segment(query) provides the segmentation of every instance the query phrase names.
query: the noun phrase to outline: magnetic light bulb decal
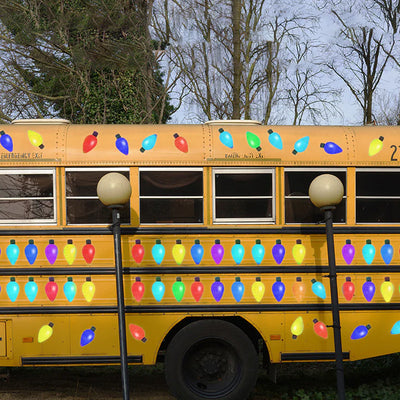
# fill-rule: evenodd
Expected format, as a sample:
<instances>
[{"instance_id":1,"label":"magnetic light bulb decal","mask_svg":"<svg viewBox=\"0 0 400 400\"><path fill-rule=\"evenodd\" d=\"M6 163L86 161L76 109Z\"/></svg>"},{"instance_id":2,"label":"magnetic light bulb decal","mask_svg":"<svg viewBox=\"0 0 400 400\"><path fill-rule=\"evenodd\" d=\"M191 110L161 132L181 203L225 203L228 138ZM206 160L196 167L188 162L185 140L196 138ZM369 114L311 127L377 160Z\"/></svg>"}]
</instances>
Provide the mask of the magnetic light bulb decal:
<instances>
[{"instance_id":1,"label":"magnetic light bulb decal","mask_svg":"<svg viewBox=\"0 0 400 400\"><path fill-rule=\"evenodd\" d=\"M352 262L354 258L355 254L355 249L353 245L351 244L351 240L347 238L346 243L342 248L342 254L344 261L345 259L346 264L350 265Z\"/></svg>"},{"instance_id":2,"label":"magnetic light bulb decal","mask_svg":"<svg viewBox=\"0 0 400 400\"><path fill-rule=\"evenodd\" d=\"M231 249L231 254L236 264L240 264L242 261L244 256L245 250L239 239L238 239L234 241L236 242L235 243Z\"/></svg>"},{"instance_id":3,"label":"magnetic light bulb decal","mask_svg":"<svg viewBox=\"0 0 400 400\"><path fill-rule=\"evenodd\" d=\"M36 245L35 246L34 241L35 240L31 239L28 241L28 245L24 248L25 256L30 265L34 264L38 254L38 249Z\"/></svg>"},{"instance_id":4,"label":"magnetic light bulb decal","mask_svg":"<svg viewBox=\"0 0 400 400\"><path fill-rule=\"evenodd\" d=\"M298 239L292 249L292 254L297 264L300 265L303 261L305 257L306 251L305 247L300 239Z\"/></svg>"},{"instance_id":5,"label":"magnetic light bulb decal","mask_svg":"<svg viewBox=\"0 0 400 400\"><path fill-rule=\"evenodd\" d=\"M384 262L388 265L392 260L394 254L393 247L390 243L390 240L386 238L385 243L381 248L380 250L381 256Z\"/></svg>"},{"instance_id":6,"label":"magnetic light bulb decal","mask_svg":"<svg viewBox=\"0 0 400 400\"><path fill-rule=\"evenodd\" d=\"M300 316L296 318L292 324L291 327L292 338L295 339L303 333L304 329L304 322L302 317Z\"/></svg>"},{"instance_id":7,"label":"magnetic light bulb decal","mask_svg":"<svg viewBox=\"0 0 400 400\"><path fill-rule=\"evenodd\" d=\"M49 277L49 281L46 283L45 287L45 291L47 296L49 300L53 302L55 300L58 293L58 286L54 279L54 277Z\"/></svg>"},{"instance_id":8,"label":"magnetic light bulb decal","mask_svg":"<svg viewBox=\"0 0 400 400\"><path fill-rule=\"evenodd\" d=\"M86 153L87 153L96 147L98 139L97 140L98 133L99 132L95 131L93 133L86 136L83 142L83 152Z\"/></svg>"},{"instance_id":9,"label":"magnetic light bulb decal","mask_svg":"<svg viewBox=\"0 0 400 400\"><path fill-rule=\"evenodd\" d=\"M375 289L375 284L371 281L371 277L367 277L362 287L363 294L365 298L368 302L371 302L375 294L376 288Z\"/></svg>"},{"instance_id":10,"label":"magnetic light bulb decal","mask_svg":"<svg viewBox=\"0 0 400 400\"><path fill-rule=\"evenodd\" d=\"M202 296L204 291L204 287L202 283L200 282L200 278L195 276L194 281L191 286L191 293L196 302L199 302Z\"/></svg>"},{"instance_id":11,"label":"magnetic light bulb decal","mask_svg":"<svg viewBox=\"0 0 400 400\"><path fill-rule=\"evenodd\" d=\"M282 281L281 283L281 279L280 277L276 277L276 280L272 286L272 292L276 300L279 302L281 301L285 293L285 286Z\"/></svg>"},{"instance_id":12,"label":"magnetic light bulb decal","mask_svg":"<svg viewBox=\"0 0 400 400\"><path fill-rule=\"evenodd\" d=\"M344 296L347 301L351 301L354 295L355 289L354 283L351 281L351 277L346 277L346 279L342 286L342 291Z\"/></svg>"},{"instance_id":13,"label":"magnetic light bulb decal","mask_svg":"<svg viewBox=\"0 0 400 400\"><path fill-rule=\"evenodd\" d=\"M172 286L172 291L175 298L179 303L182 299L183 299L185 291L185 286L181 279L181 277L176 277L176 280Z\"/></svg>"},{"instance_id":14,"label":"magnetic light bulb decal","mask_svg":"<svg viewBox=\"0 0 400 400\"><path fill-rule=\"evenodd\" d=\"M38 286L35 281L34 283L34 279L33 277L29 277L28 280L29 281L25 284L24 289L26 295L29 301L32 302L34 301L37 295L38 291Z\"/></svg>"},{"instance_id":15,"label":"magnetic light bulb decal","mask_svg":"<svg viewBox=\"0 0 400 400\"><path fill-rule=\"evenodd\" d=\"M122 154L127 155L129 154L129 145L126 139L119 134L116 134L115 137L116 138L115 145L116 147Z\"/></svg>"},{"instance_id":16,"label":"magnetic light bulb decal","mask_svg":"<svg viewBox=\"0 0 400 400\"><path fill-rule=\"evenodd\" d=\"M204 249L202 245L200 244L200 240L196 239L193 246L191 248L191 255L193 260L197 265L201 263L204 253Z\"/></svg>"},{"instance_id":17,"label":"magnetic light bulb decal","mask_svg":"<svg viewBox=\"0 0 400 400\"><path fill-rule=\"evenodd\" d=\"M133 296L137 302L140 302L143 297L145 291L145 287L140 277L136 277L135 280L135 281L132 285L131 289Z\"/></svg>"},{"instance_id":18,"label":"magnetic light bulb decal","mask_svg":"<svg viewBox=\"0 0 400 400\"><path fill-rule=\"evenodd\" d=\"M16 282L15 277L10 277L10 281L8 283L6 287L6 291L9 298L12 302L15 302L18 296L20 288L19 289L19 284Z\"/></svg>"},{"instance_id":19,"label":"magnetic light bulb decal","mask_svg":"<svg viewBox=\"0 0 400 400\"><path fill-rule=\"evenodd\" d=\"M87 345L93 341L95 337L95 332L96 328L92 326L90 329L87 329L83 331L81 335L80 342L81 347L83 347Z\"/></svg>"},{"instance_id":20,"label":"magnetic light bulb decal","mask_svg":"<svg viewBox=\"0 0 400 400\"><path fill-rule=\"evenodd\" d=\"M12 265L16 265L15 264L18 259L19 255L19 247L15 244L15 240L11 239L10 242L11 243L7 246L6 251L7 257Z\"/></svg>"},{"instance_id":21,"label":"magnetic light bulb decal","mask_svg":"<svg viewBox=\"0 0 400 400\"><path fill-rule=\"evenodd\" d=\"M325 143L321 143L319 147L323 148L326 153L332 155L341 153L343 151L342 148L335 143L333 142L329 142Z\"/></svg>"},{"instance_id":22,"label":"magnetic light bulb decal","mask_svg":"<svg viewBox=\"0 0 400 400\"><path fill-rule=\"evenodd\" d=\"M181 137L176 132L173 136L175 139L174 143L177 149L184 153L187 153L188 151L188 144L185 138Z\"/></svg>"},{"instance_id":23,"label":"magnetic light bulb decal","mask_svg":"<svg viewBox=\"0 0 400 400\"><path fill-rule=\"evenodd\" d=\"M90 277L86 277L86 281L83 283L82 288L82 293L86 301L89 303L93 300L95 294L96 288Z\"/></svg>"},{"instance_id":24,"label":"magnetic light bulb decal","mask_svg":"<svg viewBox=\"0 0 400 400\"><path fill-rule=\"evenodd\" d=\"M385 277L384 281L381 285L380 290L385 302L390 302L392 297L394 293L394 286L392 282L390 281L390 277Z\"/></svg>"},{"instance_id":25,"label":"magnetic light bulb decal","mask_svg":"<svg viewBox=\"0 0 400 400\"><path fill-rule=\"evenodd\" d=\"M233 147L233 139L230 133L221 128L220 127L219 132L220 132L219 139L223 145L224 145L227 147L232 149Z\"/></svg>"},{"instance_id":26,"label":"magnetic light bulb decal","mask_svg":"<svg viewBox=\"0 0 400 400\"><path fill-rule=\"evenodd\" d=\"M54 240L52 239L50 239L48 244L45 249L45 254L48 261L51 265L53 265L57 259L58 253L58 249L56 245L54 244Z\"/></svg>"},{"instance_id":27,"label":"magnetic light bulb decal","mask_svg":"<svg viewBox=\"0 0 400 400\"><path fill-rule=\"evenodd\" d=\"M91 241L89 238L87 241L86 239L86 243L82 248L82 254L87 264L91 264L94 258L95 254L95 248L91 242Z\"/></svg>"},{"instance_id":28,"label":"magnetic light bulb decal","mask_svg":"<svg viewBox=\"0 0 400 400\"><path fill-rule=\"evenodd\" d=\"M251 148L253 148L257 150L257 151L261 151L260 143L261 145L260 139L258 136L251 132L246 132L246 136L247 142Z\"/></svg>"},{"instance_id":29,"label":"magnetic light bulb decal","mask_svg":"<svg viewBox=\"0 0 400 400\"><path fill-rule=\"evenodd\" d=\"M362 249L362 253L363 257L367 264L371 264L373 262L375 255L375 247L372 245L371 240L368 239Z\"/></svg>"},{"instance_id":30,"label":"magnetic light bulb decal","mask_svg":"<svg viewBox=\"0 0 400 400\"><path fill-rule=\"evenodd\" d=\"M43 140L42 136L38 133L32 130L28 130L28 136L29 140L33 146L35 146L41 149L45 148L44 147Z\"/></svg>"},{"instance_id":31,"label":"magnetic light bulb decal","mask_svg":"<svg viewBox=\"0 0 400 400\"><path fill-rule=\"evenodd\" d=\"M73 244L73 240L70 239L66 242L68 243L64 246L63 253L65 259L69 265L72 265L75 259L77 254L77 250L75 245Z\"/></svg>"},{"instance_id":32,"label":"magnetic light bulb decal","mask_svg":"<svg viewBox=\"0 0 400 400\"><path fill-rule=\"evenodd\" d=\"M145 332L143 328L137 325L133 324L129 324L129 329L133 338L136 340L141 341L144 343L148 340L147 339L145 336Z\"/></svg>"},{"instance_id":33,"label":"magnetic light bulb decal","mask_svg":"<svg viewBox=\"0 0 400 400\"><path fill-rule=\"evenodd\" d=\"M252 248L252 256L255 262L259 265L263 260L265 254L265 250L263 245L261 244L261 240L257 239L256 242L256 243Z\"/></svg>"},{"instance_id":34,"label":"magnetic light bulb decal","mask_svg":"<svg viewBox=\"0 0 400 400\"><path fill-rule=\"evenodd\" d=\"M314 294L322 299L325 299L326 297L326 291L324 286L321 282L317 281L314 279L311 280L312 284L312 290Z\"/></svg>"},{"instance_id":35,"label":"magnetic light bulb decal","mask_svg":"<svg viewBox=\"0 0 400 400\"><path fill-rule=\"evenodd\" d=\"M269 129L268 132L268 139L270 144L276 148L280 150L282 150L283 146L283 143L280 135L272 130L273 129Z\"/></svg>"},{"instance_id":36,"label":"magnetic light bulb decal","mask_svg":"<svg viewBox=\"0 0 400 400\"><path fill-rule=\"evenodd\" d=\"M216 264L220 264L224 256L224 249L222 245L220 244L220 240L217 239L211 249L211 253L212 257Z\"/></svg>"},{"instance_id":37,"label":"magnetic light bulb decal","mask_svg":"<svg viewBox=\"0 0 400 400\"><path fill-rule=\"evenodd\" d=\"M163 245L161 244L161 240L157 239L156 242L156 243L152 248L152 255L155 262L159 265L161 264L164 258L165 254L165 249Z\"/></svg>"},{"instance_id":38,"label":"magnetic light bulb decal","mask_svg":"<svg viewBox=\"0 0 400 400\"><path fill-rule=\"evenodd\" d=\"M383 136L379 136L381 137L374 139L370 142L368 154L370 155L368 156L373 156L380 152L382 150L383 146L384 137Z\"/></svg>"},{"instance_id":39,"label":"magnetic light bulb decal","mask_svg":"<svg viewBox=\"0 0 400 400\"><path fill-rule=\"evenodd\" d=\"M326 325L322 322L315 319L313 320L314 325L313 327L314 331L316 334L324 339L327 339L328 337L328 333Z\"/></svg>"},{"instance_id":40,"label":"magnetic light bulb decal","mask_svg":"<svg viewBox=\"0 0 400 400\"><path fill-rule=\"evenodd\" d=\"M0 132L0 144L1 144L3 148L10 152L14 151L13 150L13 141L10 135L6 134L3 130L1 131Z\"/></svg>"},{"instance_id":41,"label":"magnetic light bulb decal","mask_svg":"<svg viewBox=\"0 0 400 400\"><path fill-rule=\"evenodd\" d=\"M275 261L279 266L282 262L285 256L285 249L283 245L281 244L281 240L278 239L272 249L272 254Z\"/></svg>"},{"instance_id":42,"label":"magnetic light bulb decal","mask_svg":"<svg viewBox=\"0 0 400 400\"><path fill-rule=\"evenodd\" d=\"M255 282L253 282L251 289L253 296L257 302L260 302L262 299L264 295L265 291L265 286L260 277L256 277L255 280Z\"/></svg>"},{"instance_id":43,"label":"magnetic light bulb decal","mask_svg":"<svg viewBox=\"0 0 400 400\"><path fill-rule=\"evenodd\" d=\"M306 290L306 286L301 277L296 277L296 280L292 287L292 291L295 298L297 302L301 302L304 299Z\"/></svg>"},{"instance_id":44,"label":"magnetic light bulb decal","mask_svg":"<svg viewBox=\"0 0 400 400\"><path fill-rule=\"evenodd\" d=\"M243 283L241 281L240 277L235 277L235 281L231 286L231 291L233 296L237 302L240 302L241 301L244 294L244 290L245 290Z\"/></svg>"},{"instance_id":45,"label":"magnetic light bulb decal","mask_svg":"<svg viewBox=\"0 0 400 400\"><path fill-rule=\"evenodd\" d=\"M48 325L44 325L39 329L38 336L38 343L42 343L49 339L53 334L53 329L54 325L51 321Z\"/></svg>"},{"instance_id":46,"label":"magnetic light bulb decal","mask_svg":"<svg viewBox=\"0 0 400 400\"><path fill-rule=\"evenodd\" d=\"M309 144L309 136L306 136L296 141L294 145L294 150L291 152L295 155L298 153L304 152L307 148Z\"/></svg>"},{"instance_id":47,"label":"magnetic light bulb decal","mask_svg":"<svg viewBox=\"0 0 400 400\"><path fill-rule=\"evenodd\" d=\"M68 281L64 284L63 289L65 296L69 302L72 302L74 300L77 290L77 288L75 282L73 282L73 278L72 277L68 277L67 280Z\"/></svg>"},{"instance_id":48,"label":"magnetic light bulb decal","mask_svg":"<svg viewBox=\"0 0 400 400\"><path fill-rule=\"evenodd\" d=\"M181 240L178 239L172 249L172 254L175 261L178 265L181 265L184 259L186 252L184 245L182 245Z\"/></svg>"},{"instance_id":49,"label":"magnetic light bulb decal","mask_svg":"<svg viewBox=\"0 0 400 400\"><path fill-rule=\"evenodd\" d=\"M392 335L396 335L400 334L400 321L397 321L393 326L390 332Z\"/></svg>"},{"instance_id":50,"label":"magnetic light bulb decal","mask_svg":"<svg viewBox=\"0 0 400 400\"><path fill-rule=\"evenodd\" d=\"M351 339L354 340L361 339L365 337L368 333L368 332L371 328L372 327L368 324L366 325L360 325L356 327L353 331L351 335Z\"/></svg>"},{"instance_id":51,"label":"magnetic light bulb decal","mask_svg":"<svg viewBox=\"0 0 400 400\"><path fill-rule=\"evenodd\" d=\"M132 248L132 256L136 263L139 264L142 262L144 255L145 251L140 239L136 239L138 240L135 240L135 244Z\"/></svg>"},{"instance_id":52,"label":"magnetic light bulb decal","mask_svg":"<svg viewBox=\"0 0 400 400\"><path fill-rule=\"evenodd\" d=\"M212 283L211 287L211 291L214 298L218 303L221 300L224 293L224 286L219 277L215 277L215 281Z\"/></svg>"},{"instance_id":53,"label":"magnetic light bulb decal","mask_svg":"<svg viewBox=\"0 0 400 400\"><path fill-rule=\"evenodd\" d=\"M142 142L142 147L140 148L140 152L144 153L147 149L147 151L153 149L156 143L157 139L157 134L152 134L144 139Z\"/></svg>"},{"instance_id":54,"label":"magnetic light bulb decal","mask_svg":"<svg viewBox=\"0 0 400 400\"><path fill-rule=\"evenodd\" d=\"M165 291L165 286L160 277L156 277L156 279L152 286L152 293L156 301L160 302L163 298Z\"/></svg>"}]
</instances>

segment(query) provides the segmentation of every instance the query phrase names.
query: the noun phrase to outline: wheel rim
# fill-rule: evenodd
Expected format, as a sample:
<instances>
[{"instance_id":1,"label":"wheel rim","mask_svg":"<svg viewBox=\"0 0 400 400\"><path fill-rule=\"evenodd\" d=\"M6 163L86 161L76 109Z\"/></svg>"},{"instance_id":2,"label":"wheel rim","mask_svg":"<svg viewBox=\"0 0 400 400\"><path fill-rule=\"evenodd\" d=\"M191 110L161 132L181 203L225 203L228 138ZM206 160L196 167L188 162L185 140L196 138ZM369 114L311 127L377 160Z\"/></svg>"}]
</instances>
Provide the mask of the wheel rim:
<instances>
[{"instance_id":1,"label":"wheel rim","mask_svg":"<svg viewBox=\"0 0 400 400\"><path fill-rule=\"evenodd\" d=\"M186 386L195 393L205 398L216 398L224 396L233 390L237 385L240 380L241 372L241 367L238 355L234 347L225 341L214 339L208 339L195 343L186 353L182 365L182 373Z\"/></svg>"}]
</instances>

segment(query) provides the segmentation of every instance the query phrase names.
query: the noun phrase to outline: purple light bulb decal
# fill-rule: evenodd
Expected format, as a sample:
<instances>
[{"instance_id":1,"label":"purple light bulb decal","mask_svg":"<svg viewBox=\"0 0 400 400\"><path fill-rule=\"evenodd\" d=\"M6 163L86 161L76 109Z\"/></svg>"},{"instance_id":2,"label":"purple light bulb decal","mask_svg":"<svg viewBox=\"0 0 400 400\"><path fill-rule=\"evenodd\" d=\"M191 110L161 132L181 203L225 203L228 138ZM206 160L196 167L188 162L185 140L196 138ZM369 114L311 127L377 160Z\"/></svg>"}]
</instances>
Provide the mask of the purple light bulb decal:
<instances>
[{"instance_id":1,"label":"purple light bulb decal","mask_svg":"<svg viewBox=\"0 0 400 400\"><path fill-rule=\"evenodd\" d=\"M220 240L217 239L211 249L211 253L212 257L216 264L220 264L224 256L224 249L222 245L220 244Z\"/></svg>"},{"instance_id":2,"label":"purple light bulb decal","mask_svg":"<svg viewBox=\"0 0 400 400\"><path fill-rule=\"evenodd\" d=\"M373 298L375 294L376 289L374 284L371 280L371 277L367 277L362 287L363 294L365 298L368 302L372 301Z\"/></svg>"},{"instance_id":3,"label":"purple light bulb decal","mask_svg":"<svg viewBox=\"0 0 400 400\"><path fill-rule=\"evenodd\" d=\"M211 291L214 298L218 303L222 298L224 291L224 286L219 277L216 277L215 280L211 286Z\"/></svg>"},{"instance_id":4,"label":"purple light bulb decal","mask_svg":"<svg viewBox=\"0 0 400 400\"><path fill-rule=\"evenodd\" d=\"M351 240L349 239L347 239L345 244L342 249L342 255L346 263L349 265L351 264L354 258L355 254L355 249L353 245L351 244Z\"/></svg>"},{"instance_id":5,"label":"purple light bulb decal","mask_svg":"<svg viewBox=\"0 0 400 400\"><path fill-rule=\"evenodd\" d=\"M274 259L277 264L281 264L285 256L285 249L283 245L281 244L281 240L278 239L272 249L272 254Z\"/></svg>"},{"instance_id":6,"label":"purple light bulb decal","mask_svg":"<svg viewBox=\"0 0 400 400\"><path fill-rule=\"evenodd\" d=\"M50 239L48 244L45 249L45 254L48 261L52 266L55 262L57 258L58 254L58 249L56 245L54 244L54 240Z\"/></svg>"}]
</instances>

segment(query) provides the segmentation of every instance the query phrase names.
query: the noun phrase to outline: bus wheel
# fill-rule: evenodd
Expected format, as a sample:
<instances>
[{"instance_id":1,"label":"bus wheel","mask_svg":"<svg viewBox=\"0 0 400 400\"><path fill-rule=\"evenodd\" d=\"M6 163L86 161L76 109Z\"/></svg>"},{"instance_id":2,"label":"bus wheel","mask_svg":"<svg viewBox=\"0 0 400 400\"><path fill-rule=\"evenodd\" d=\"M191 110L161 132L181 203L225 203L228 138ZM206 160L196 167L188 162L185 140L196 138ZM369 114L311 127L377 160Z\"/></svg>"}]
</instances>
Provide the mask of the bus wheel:
<instances>
[{"instance_id":1,"label":"bus wheel","mask_svg":"<svg viewBox=\"0 0 400 400\"><path fill-rule=\"evenodd\" d=\"M171 341L166 351L165 366L166 380L173 395L177 398L183 400L217 399L222 400L245 400L256 383L258 364L258 356L254 346L250 339L242 330L231 323L221 320L208 320L196 321L188 325L178 332Z\"/></svg>"}]
</instances>

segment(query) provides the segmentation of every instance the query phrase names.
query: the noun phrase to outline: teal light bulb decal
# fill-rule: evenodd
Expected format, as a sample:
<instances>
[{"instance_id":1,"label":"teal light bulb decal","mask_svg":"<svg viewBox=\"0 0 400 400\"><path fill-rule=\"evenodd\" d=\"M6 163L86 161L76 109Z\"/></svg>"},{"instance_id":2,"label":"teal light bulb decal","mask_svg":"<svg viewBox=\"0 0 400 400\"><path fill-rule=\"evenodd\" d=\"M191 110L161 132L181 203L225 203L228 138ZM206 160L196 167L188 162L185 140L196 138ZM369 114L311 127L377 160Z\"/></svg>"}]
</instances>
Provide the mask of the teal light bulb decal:
<instances>
[{"instance_id":1,"label":"teal light bulb decal","mask_svg":"<svg viewBox=\"0 0 400 400\"><path fill-rule=\"evenodd\" d=\"M142 142L142 147L140 148L140 152L144 153L147 150L151 150L155 146L157 139L157 134L153 134L145 138Z\"/></svg>"},{"instance_id":2,"label":"teal light bulb decal","mask_svg":"<svg viewBox=\"0 0 400 400\"><path fill-rule=\"evenodd\" d=\"M248 143L250 147L256 149L257 151L261 151L260 143L261 144L259 137L251 132L246 132L246 138Z\"/></svg>"},{"instance_id":3,"label":"teal light bulb decal","mask_svg":"<svg viewBox=\"0 0 400 400\"><path fill-rule=\"evenodd\" d=\"M219 130L220 133L219 138L222 144L229 148L233 149L233 139L230 133L221 128Z\"/></svg>"},{"instance_id":4,"label":"teal light bulb decal","mask_svg":"<svg viewBox=\"0 0 400 400\"><path fill-rule=\"evenodd\" d=\"M232 247L231 252L233 258L236 263L236 264L240 264L242 261L244 256L245 250L243 246L240 241L241 240L235 240L235 245Z\"/></svg>"},{"instance_id":5,"label":"teal light bulb decal","mask_svg":"<svg viewBox=\"0 0 400 400\"><path fill-rule=\"evenodd\" d=\"M163 299L165 291L165 286L160 277L156 277L156 281L153 283L152 288L152 292L154 297L156 301L160 302Z\"/></svg>"},{"instance_id":6,"label":"teal light bulb decal","mask_svg":"<svg viewBox=\"0 0 400 400\"><path fill-rule=\"evenodd\" d=\"M38 249L36 245L34 244L34 240L30 239L27 246L25 248L25 255L30 265L34 264L38 254Z\"/></svg>"},{"instance_id":7,"label":"teal light bulb decal","mask_svg":"<svg viewBox=\"0 0 400 400\"><path fill-rule=\"evenodd\" d=\"M34 279L33 277L29 277L27 282L24 287L25 293L29 301L32 302L34 301L37 295L38 291L38 286L35 281L34 283Z\"/></svg>"},{"instance_id":8,"label":"teal light bulb decal","mask_svg":"<svg viewBox=\"0 0 400 400\"><path fill-rule=\"evenodd\" d=\"M317 281L314 279L311 280L312 284L312 290L314 294L322 299L325 299L326 297L326 291L324 286L321 282Z\"/></svg>"},{"instance_id":9,"label":"teal light bulb decal","mask_svg":"<svg viewBox=\"0 0 400 400\"><path fill-rule=\"evenodd\" d=\"M156 243L152 248L152 255L155 262L159 265L161 264L164 258L165 254L165 249L163 245L161 244L161 240L157 239L156 242Z\"/></svg>"},{"instance_id":10,"label":"teal light bulb decal","mask_svg":"<svg viewBox=\"0 0 400 400\"><path fill-rule=\"evenodd\" d=\"M15 240L11 239L13 240L10 240L10 244L7 246L6 251L7 257L12 265L16 265L15 264L18 259L19 255L19 247L15 244Z\"/></svg>"},{"instance_id":11,"label":"teal light bulb decal","mask_svg":"<svg viewBox=\"0 0 400 400\"><path fill-rule=\"evenodd\" d=\"M362 254L367 264L371 264L373 262L375 255L375 247L372 245L371 240L368 239L362 249Z\"/></svg>"},{"instance_id":12,"label":"teal light bulb decal","mask_svg":"<svg viewBox=\"0 0 400 400\"><path fill-rule=\"evenodd\" d=\"M257 238L256 243L252 248L252 256L255 262L259 265L263 260L265 253L265 249L260 240L258 240Z\"/></svg>"},{"instance_id":13,"label":"teal light bulb decal","mask_svg":"<svg viewBox=\"0 0 400 400\"><path fill-rule=\"evenodd\" d=\"M400 334L400 321L396 321L398 322L395 322L392 328L390 333L393 335L396 335Z\"/></svg>"},{"instance_id":14,"label":"teal light bulb decal","mask_svg":"<svg viewBox=\"0 0 400 400\"><path fill-rule=\"evenodd\" d=\"M77 291L77 287L72 277L68 277L67 280L68 281L64 284L63 289L65 296L69 302L72 302L74 299Z\"/></svg>"},{"instance_id":15,"label":"teal light bulb decal","mask_svg":"<svg viewBox=\"0 0 400 400\"><path fill-rule=\"evenodd\" d=\"M275 132L271 129L269 129L268 132L268 139L270 144L276 148L280 150L282 150L283 146L283 144L281 136L276 132Z\"/></svg>"},{"instance_id":16,"label":"teal light bulb decal","mask_svg":"<svg viewBox=\"0 0 400 400\"><path fill-rule=\"evenodd\" d=\"M394 254L393 247L390 243L390 240L386 238L385 243L381 248L380 250L381 256L384 262L388 265L392 260Z\"/></svg>"},{"instance_id":17,"label":"teal light bulb decal","mask_svg":"<svg viewBox=\"0 0 400 400\"><path fill-rule=\"evenodd\" d=\"M10 281L8 283L6 287L6 291L9 298L12 302L15 302L18 296L19 292L20 289L18 284L15 279L15 277L10 277Z\"/></svg>"},{"instance_id":18,"label":"teal light bulb decal","mask_svg":"<svg viewBox=\"0 0 400 400\"><path fill-rule=\"evenodd\" d=\"M309 136L306 136L302 138L295 142L294 146L294 150L291 152L295 155L298 153L304 152L307 148L309 144Z\"/></svg>"}]
</instances>

